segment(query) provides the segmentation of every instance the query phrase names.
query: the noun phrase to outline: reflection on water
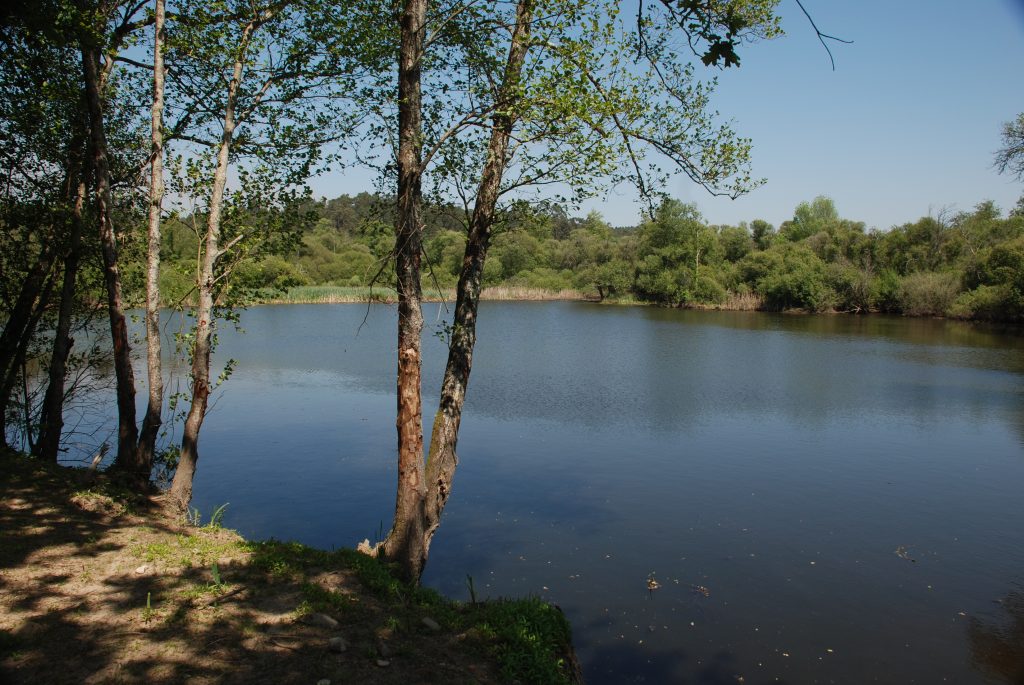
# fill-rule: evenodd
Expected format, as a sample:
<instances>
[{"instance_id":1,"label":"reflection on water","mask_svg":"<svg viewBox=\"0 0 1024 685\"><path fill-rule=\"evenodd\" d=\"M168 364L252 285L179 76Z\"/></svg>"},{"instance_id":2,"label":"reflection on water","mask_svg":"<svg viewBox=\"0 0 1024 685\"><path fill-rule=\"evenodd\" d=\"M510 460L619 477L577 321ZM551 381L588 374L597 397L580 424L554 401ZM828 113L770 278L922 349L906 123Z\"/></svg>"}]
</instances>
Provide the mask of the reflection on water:
<instances>
[{"instance_id":1,"label":"reflection on water","mask_svg":"<svg viewBox=\"0 0 1024 685\"><path fill-rule=\"evenodd\" d=\"M562 606L570 618L588 682L788 683L979 683L1007 676L982 669L967 617L982 615L1024 569L1020 484L1024 479L1024 340L1018 335L946 321L676 311L566 303L485 303L459 451L461 462L442 527L433 545L425 582L453 596L464 597L467 573L482 596L537 594ZM230 501L226 523L251 536L289 538L328 548L374 537L391 522L395 473L394 390L394 308L343 306L258 307L242 314L246 335L224 332L218 357L240 362L204 427L195 503L204 512ZM437 305L425 308L424 407L435 404L446 351L431 332ZM661 587L647 590L652 573Z\"/></svg>"}]
</instances>

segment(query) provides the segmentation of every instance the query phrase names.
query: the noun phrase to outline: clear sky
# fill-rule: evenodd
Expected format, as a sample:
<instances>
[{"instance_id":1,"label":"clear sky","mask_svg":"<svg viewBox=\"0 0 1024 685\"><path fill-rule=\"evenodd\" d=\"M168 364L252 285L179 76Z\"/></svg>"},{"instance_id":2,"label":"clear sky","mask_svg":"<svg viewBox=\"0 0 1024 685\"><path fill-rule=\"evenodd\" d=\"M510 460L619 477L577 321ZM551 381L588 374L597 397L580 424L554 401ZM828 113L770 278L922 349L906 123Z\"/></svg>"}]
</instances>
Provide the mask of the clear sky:
<instances>
[{"instance_id":1,"label":"clear sky","mask_svg":"<svg viewBox=\"0 0 1024 685\"><path fill-rule=\"evenodd\" d=\"M885 229L944 209L965 210L988 198L1007 211L1024 192L1023 184L992 169L993 154L999 148L1001 125L1024 110L1024 0L803 0L821 30L855 42L851 45L831 43L836 71L795 1L782 0L779 8L786 36L742 47L742 67L718 71L719 87L713 104L740 134L753 139L754 176L767 178L767 184L737 201L714 197L682 178L668 190L678 198L696 203L710 223L730 223L761 218L776 225L791 217L796 204L822 194L833 198L842 217L863 221L869 226ZM597 209L614 225L635 225L640 213L634 194L624 187L608 197L588 202L582 210ZM315 194L330 197L372 189L364 174L323 177L313 182Z\"/></svg>"}]
</instances>

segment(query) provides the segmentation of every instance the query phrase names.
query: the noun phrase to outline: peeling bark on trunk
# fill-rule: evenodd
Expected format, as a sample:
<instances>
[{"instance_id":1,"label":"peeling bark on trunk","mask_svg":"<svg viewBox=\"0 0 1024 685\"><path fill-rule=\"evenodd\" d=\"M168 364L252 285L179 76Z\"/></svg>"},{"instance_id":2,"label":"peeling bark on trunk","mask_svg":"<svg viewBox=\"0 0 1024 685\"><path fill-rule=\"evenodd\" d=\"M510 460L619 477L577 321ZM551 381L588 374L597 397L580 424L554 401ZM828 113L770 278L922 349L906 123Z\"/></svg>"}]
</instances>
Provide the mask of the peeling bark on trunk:
<instances>
[{"instance_id":1,"label":"peeling bark on trunk","mask_svg":"<svg viewBox=\"0 0 1024 685\"><path fill-rule=\"evenodd\" d=\"M135 480L142 482L148 481L150 473L138 462L134 372L131 364L127 328L123 305L116 239L112 219L112 201L109 167L101 98L100 49L83 41L81 49L87 108L89 113L93 170L96 187L96 204L103 261L108 310L113 348L117 390L118 422L118 450L113 467L128 474Z\"/></svg>"},{"instance_id":2,"label":"peeling bark on trunk","mask_svg":"<svg viewBox=\"0 0 1024 685\"><path fill-rule=\"evenodd\" d=\"M58 460L59 447L63 426L63 411L67 361L74 343L70 335L76 291L77 275L82 251L83 215L87 189L87 181L84 175L81 160L80 145L75 145L69 171L69 185L75 184L77 178L77 188L74 194L68 245L64 259L64 268L58 317L53 346L47 386L40 418L40 433L36 449L39 456L46 461L54 462Z\"/></svg>"},{"instance_id":3,"label":"peeling bark on trunk","mask_svg":"<svg viewBox=\"0 0 1024 685\"><path fill-rule=\"evenodd\" d=\"M148 225L146 319L148 388L148 402L138 444L138 461L151 472L156 441L161 425L163 387L162 376L159 303L160 298L159 285L162 201L164 193L163 170L163 142L162 119L164 104L164 70L163 49L165 10L164 0L155 0L154 61L154 93L151 111L151 170Z\"/></svg>"},{"instance_id":4,"label":"peeling bark on trunk","mask_svg":"<svg viewBox=\"0 0 1024 685\"><path fill-rule=\"evenodd\" d=\"M199 455L198 450L199 435L208 405L210 389L210 363L214 325L213 314L215 295L216 264L221 255L220 244L222 209L229 165L229 154L236 124L235 109L244 66L244 59L250 36L256 25L250 24L243 34L238 57L234 65L232 79L228 85L222 136L220 141L209 206L209 211L203 256L199 274L195 337L192 353L193 360L191 370L192 400L183 430L180 457L170 491L171 499L181 511L187 511L192 495L194 476Z\"/></svg>"},{"instance_id":5,"label":"peeling bark on trunk","mask_svg":"<svg viewBox=\"0 0 1024 685\"><path fill-rule=\"evenodd\" d=\"M422 211L421 192L422 162L421 61L424 43L427 0L407 0L401 18L401 43L398 74L399 122L398 183L398 203L395 229L396 287L398 295L397 427L398 441L398 477L395 515L392 527L380 550L383 557L398 563L407 581L418 581L426 559L428 541L425 535L423 509L425 495L421 393L421 336L422 326L420 270L422 242Z\"/></svg>"}]
</instances>

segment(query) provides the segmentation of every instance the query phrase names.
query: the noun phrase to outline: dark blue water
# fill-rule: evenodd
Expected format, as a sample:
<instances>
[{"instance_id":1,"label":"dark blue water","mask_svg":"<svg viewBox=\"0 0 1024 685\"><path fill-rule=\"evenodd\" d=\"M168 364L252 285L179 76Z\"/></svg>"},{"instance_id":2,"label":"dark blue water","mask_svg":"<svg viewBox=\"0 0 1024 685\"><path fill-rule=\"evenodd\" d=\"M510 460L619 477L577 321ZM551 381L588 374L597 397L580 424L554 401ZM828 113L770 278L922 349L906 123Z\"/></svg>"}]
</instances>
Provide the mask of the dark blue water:
<instances>
[{"instance_id":1,"label":"dark blue water","mask_svg":"<svg viewBox=\"0 0 1024 685\"><path fill-rule=\"evenodd\" d=\"M478 345L458 451L462 463L423 581L451 596L466 599L468 574L480 596L539 594L567 611L588 682L710 683L1020 683L1024 666L1024 339L1018 335L944 321L669 311L572 303L484 303ZM218 358L239 361L204 426L194 504L205 514L228 501L226 524L248 536L293 539L321 547L349 546L387 530L393 510L396 442L394 423L395 310L383 305L257 307L242 314L244 335L223 331ZM436 331L437 304L426 307L425 411L435 411L445 349Z\"/></svg>"}]
</instances>

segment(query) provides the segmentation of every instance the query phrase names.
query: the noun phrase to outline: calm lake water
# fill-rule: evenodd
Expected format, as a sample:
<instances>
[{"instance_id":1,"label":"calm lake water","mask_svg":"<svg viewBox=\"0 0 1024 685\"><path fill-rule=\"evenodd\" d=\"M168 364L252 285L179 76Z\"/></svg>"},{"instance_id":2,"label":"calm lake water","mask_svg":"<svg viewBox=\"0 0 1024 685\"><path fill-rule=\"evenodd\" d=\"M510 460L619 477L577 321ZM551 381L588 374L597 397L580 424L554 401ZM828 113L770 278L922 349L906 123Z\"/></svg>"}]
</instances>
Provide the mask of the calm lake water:
<instances>
[{"instance_id":1,"label":"calm lake water","mask_svg":"<svg viewBox=\"0 0 1024 685\"><path fill-rule=\"evenodd\" d=\"M479 341L458 450L461 462L423 582L450 596L468 599L467 574L480 596L539 595L566 610L588 683L1024 683L1024 337L951 322L877 317L810 317L613 307L579 303L483 303ZM387 531L393 510L395 470L395 309L384 305L255 307L241 315L246 334L223 331L218 358L239 361L204 426L194 504L205 514L227 501L226 524L251 537L293 539L324 548L349 546ZM438 305L426 306L424 395L428 417L435 410L446 349L436 336Z\"/></svg>"}]
</instances>

